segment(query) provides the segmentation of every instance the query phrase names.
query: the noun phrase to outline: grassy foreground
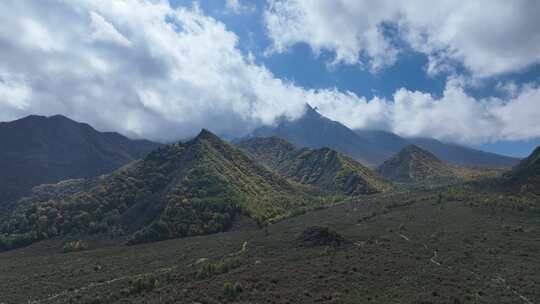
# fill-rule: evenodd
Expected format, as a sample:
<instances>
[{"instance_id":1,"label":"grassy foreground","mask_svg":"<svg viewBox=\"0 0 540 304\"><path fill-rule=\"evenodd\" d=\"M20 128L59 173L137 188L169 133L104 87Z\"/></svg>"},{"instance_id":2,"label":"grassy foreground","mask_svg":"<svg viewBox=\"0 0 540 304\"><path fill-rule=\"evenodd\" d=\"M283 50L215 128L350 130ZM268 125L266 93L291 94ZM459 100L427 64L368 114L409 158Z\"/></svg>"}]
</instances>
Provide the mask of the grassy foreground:
<instances>
[{"instance_id":1,"label":"grassy foreground","mask_svg":"<svg viewBox=\"0 0 540 304\"><path fill-rule=\"evenodd\" d=\"M242 219L231 232L132 246L106 246L108 241L103 239L88 240L89 250L63 254L60 239L41 242L26 248L0 254L0 303L386 303L538 303L540 299L540 265L538 261L540 220L536 212L489 205L475 201L440 196L436 193L418 192L414 197L405 192L394 194L379 194L288 219L260 230L247 219ZM329 227L351 242L340 246L303 247L297 236L313 225Z\"/></svg>"}]
</instances>

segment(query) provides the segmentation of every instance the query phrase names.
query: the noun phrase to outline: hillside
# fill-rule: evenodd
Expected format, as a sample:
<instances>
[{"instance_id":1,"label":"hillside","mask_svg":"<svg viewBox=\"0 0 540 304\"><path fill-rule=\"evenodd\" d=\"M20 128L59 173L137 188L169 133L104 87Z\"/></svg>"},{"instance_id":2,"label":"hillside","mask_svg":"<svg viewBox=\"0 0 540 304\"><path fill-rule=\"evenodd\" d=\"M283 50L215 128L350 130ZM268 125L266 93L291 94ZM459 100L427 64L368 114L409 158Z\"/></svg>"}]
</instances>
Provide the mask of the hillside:
<instances>
[{"instance_id":1,"label":"hillside","mask_svg":"<svg viewBox=\"0 0 540 304\"><path fill-rule=\"evenodd\" d=\"M377 193L389 188L389 184L378 177L367 168L351 158L329 148L313 149L304 148L298 149L283 139L276 137L254 138L240 142L238 146L259 161L280 173L281 175L300 183L317 187L323 190L348 195L355 195Z\"/></svg>"},{"instance_id":2,"label":"hillside","mask_svg":"<svg viewBox=\"0 0 540 304\"><path fill-rule=\"evenodd\" d=\"M99 132L86 124L76 122L65 117L57 115L52 117L30 116L16 121L0 123L0 178L0 204L13 200L26 193L35 185L58 182L66 179L90 177L112 172L121 166L129 162L142 157L152 150L160 146L159 144L143 140L131 140L117 133L105 132Z\"/></svg>"},{"instance_id":3,"label":"hillside","mask_svg":"<svg viewBox=\"0 0 540 304\"><path fill-rule=\"evenodd\" d=\"M515 186L519 186L521 190L533 192L534 193L540 195L540 147L537 147L529 156L518 164L509 174L511 184Z\"/></svg>"},{"instance_id":4,"label":"hillside","mask_svg":"<svg viewBox=\"0 0 540 304\"><path fill-rule=\"evenodd\" d=\"M138 246L103 246L98 242L88 241L88 249L83 252L64 252L62 240L47 240L23 249L0 253L0 293L4 303L90 304L95 303L274 303L278 304L327 303L353 304L364 303L486 303L511 304L540 303L540 277L538 255L540 251L538 212L512 210L510 197L470 190L469 194L444 188L429 192L403 192L365 197L332 207L308 212L262 229L238 230L204 236L175 239ZM313 228L322 226L329 235L311 234ZM343 238L346 242L331 242L332 233Z\"/></svg>"},{"instance_id":5,"label":"hillside","mask_svg":"<svg viewBox=\"0 0 540 304\"><path fill-rule=\"evenodd\" d=\"M101 179L91 189L58 197L47 197L26 203L8 220L1 225L0 234L9 235L3 239L4 249L21 245L48 238L65 235L106 233L129 236L132 244L186 236L207 234L228 230L237 214L246 214L262 223L275 221L321 202L312 197L308 200L303 187L293 184L254 161L238 149L226 143L204 129L196 138L188 142L165 146L152 152L142 160L136 161ZM65 187L74 187L69 183L55 188L55 193L65 193Z\"/></svg>"},{"instance_id":6,"label":"hillside","mask_svg":"<svg viewBox=\"0 0 540 304\"><path fill-rule=\"evenodd\" d=\"M383 163L377 170L382 176L393 181L406 182L440 181L452 179L456 179L457 177L448 166L431 153L413 145L408 145L393 157Z\"/></svg>"}]
</instances>

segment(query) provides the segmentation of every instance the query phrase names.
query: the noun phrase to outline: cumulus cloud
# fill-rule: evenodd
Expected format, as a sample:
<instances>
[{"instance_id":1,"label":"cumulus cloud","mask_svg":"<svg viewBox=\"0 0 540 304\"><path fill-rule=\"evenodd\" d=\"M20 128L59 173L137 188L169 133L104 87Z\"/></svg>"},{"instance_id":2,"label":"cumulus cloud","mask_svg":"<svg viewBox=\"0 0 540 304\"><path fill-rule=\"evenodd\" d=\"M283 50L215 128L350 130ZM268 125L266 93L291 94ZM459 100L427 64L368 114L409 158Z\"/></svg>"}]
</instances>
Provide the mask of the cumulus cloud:
<instances>
[{"instance_id":1,"label":"cumulus cloud","mask_svg":"<svg viewBox=\"0 0 540 304\"><path fill-rule=\"evenodd\" d=\"M248 13L252 13L256 10L256 6L254 4L250 4L248 3L244 4L241 0L226 0L226 8L230 11L236 14Z\"/></svg>"},{"instance_id":2,"label":"cumulus cloud","mask_svg":"<svg viewBox=\"0 0 540 304\"><path fill-rule=\"evenodd\" d=\"M331 118L341 121L352 129L372 128L389 130L405 137L423 136L436 138L447 141L467 144L491 142L501 140L531 139L540 136L540 84L528 84L518 89L513 86L513 95L506 99L496 98L475 99L466 93L462 82L458 79L451 79L447 84L442 96L436 97L428 93L413 91L402 88L395 92L392 99L386 100L375 97L371 101L350 93L345 95L333 91L333 98L324 93L315 94L313 103Z\"/></svg>"},{"instance_id":3,"label":"cumulus cloud","mask_svg":"<svg viewBox=\"0 0 540 304\"><path fill-rule=\"evenodd\" d=\"M126 0L122 1L35 1L22 4L18 0L0 2L0 43L3 47L0 57L0 69L8 73L25 75L25 87L32 89L32 96L25 96L24 113L56 114L62 113L105 129L117 130L124 133L162 140L172 140L191 135L204 127L223 133L240 135L259 125L272 123L277 116L296 117L302 113L303 104L288 99L300 99L303 91L291 84L276 78L265 67L252 64L237 48L238 37L213 18L207 16L197 7L172 9L167 1ZM10 82L2 85L4 103L21 105L20 90Z\"/></svg>"},{"instance_id":4,"label":"cumulus cloud","mask_svg":"<svg viewBox=\"0 0 540 304\"><path fill-rule=\"evenodd\" d=\"M427 55L429 60L427 71L433 74L450 69L453 62L461 62L475 77L487 77L504 73L519 71L527 67L540 62L540 28L537 21L540 10L540 2L528 0L507 1L501 0L462 1L442 0L433 5L432 1L425 0L403 1L384 0L380 1L358 0L319 0L315 1L289 0L270 0L265 13L266 26L273 43L273 51L282 52L292 45L303 42L309 44L314 51L327 50L335 53L335 63L356 64L367 64L372 70L393 64L400 49L393 39L399 39L406 42L414 49ZM389 26L395 27L398 33L396 37L384 34L384 29Z\"/></svg>"},{"instance_id":5,"label":"cumulus cloud","mask_svg":"<svg viewBox=\"0 0 540 304\"><path fill-rule=\"evenodd\" d=\"M90 12L90 18L91 22L90 26L92 29L91 37L93 41L99 41L106 42L115 43L119 45L128 47L131 43L128 39L118 32L116 28L102 16L94 12Z\"/></svg>"},{"instance_id":6,"label":"cumulus cloud","mask_svg":"<svg viewBox=\"0 0 540 304\"><path fill-rule=\"evenodd\" d=\"M21 76L13 75L4 72L0 72L0 109L2 110L0 113L0 119L6 118L10 116L26 109L29 105L29 100L31 93L31 88L27 86L24 80Z\"/></svg>"},{"instance_id":7,"label":"cumulus cloud","mask_svg":"<svg viewBox=\"0 0 540 304\"><path fill-rule=\"evenodd\" d=\"M91 124L102 130L113 130L129 135L165 141L175 140L196 134L202 128L208 128L217 133L230 136L242 136L257 126L273 124L280 115L293 119L302 115L306 101L318 107L322 113L353 128L371 128L391 130L406 136L431 136L442 139L476 143L505 138L518 139L540 136L539 116L540 89L537 84L517 87L503 99L496 98L477 100L467 95L460 80L450 80L441 98L405 89L398 90L390 101L376 97L370 100L350 92L343 92L332 88L317 90L303 88L274 76L266 67L256 64L250 55L243 54L238 48L239 38L220 22L208 16L196 6L173 8L164 0L65 1L61 0L25 1L7 0L0 2L0 120L11 120L30 114L62 114ZM338 60L358 61L355 48L384 38L377 29L342 49ZM388 60L384 46L366 51L384 64ZM328 37L321 39L321 47L325 46L333 33L329 28ZM345 33L347 21L337 25ZM500 84L509 90L512 85Z\"/></svg>"}]
</instances>

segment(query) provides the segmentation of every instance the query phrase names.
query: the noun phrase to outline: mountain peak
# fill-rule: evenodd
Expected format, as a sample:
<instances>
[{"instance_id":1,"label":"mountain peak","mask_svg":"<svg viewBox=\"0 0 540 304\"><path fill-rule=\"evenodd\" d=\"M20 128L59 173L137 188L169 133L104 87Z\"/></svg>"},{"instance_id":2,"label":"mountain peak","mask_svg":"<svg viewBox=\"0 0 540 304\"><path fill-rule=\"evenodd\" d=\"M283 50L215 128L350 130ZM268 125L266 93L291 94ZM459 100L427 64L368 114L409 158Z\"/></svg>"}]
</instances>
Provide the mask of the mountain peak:
<instances>
[{"instance_id":1,"label":"mountain peak","mask_svg":"<svg viewBox=\"0 0 540 304\"><path fill-rule=\"evenodd\" d=\"M319 118L323 116L318 112L318 108L317 107L313 107L308 103L305 104L304 117L310 117Z\"/></svg>"},{"instance_id":2,"label":"mountain peak","mask_svg":"<svg viewBox=\"0 0 540 304\"><path fill-rule=\"evenodd\" d=\"M444 163L431 153L414 145L407 145L394 156L379 166L378 171L382 176L391 180L405 182L414 182L434 180L448 180L456 177L455 176L450 168Z\"/></svg>"},{"instance_id":3,"label":"mountain peak","mask_svg":"<svg viewBox=\"0 0 540 304\"><path fill-rule=\"evenodd\" d=\"M47 119L51 120L66 121L75 122L74 120L70 119L70 118L60 114L55 114L57 115L49 116L48 115Z\"/></svg>"},{"instance_id":4,"label":"mountain peak","mask_svg":"<svg viewBox=\"0 0 540 304\"><path fill-rule=\"evenodd\" d=\"M221 139L216 135L208 130L203 128L200 132L195 138L194 141L206 140L211 141L217 141L215 140L221 141Z\"/></svg>"},{"instance_id":5,"label":"mountain peak","mask_svg":"<svg viewBox=\"0 0 540 304\"><path fill-rule=\"evenodd\" d=\"M85 123L80 123L62 115L46 116L31 115L20 119L0 124L0 180L0 202L13 200L25 194L34 186L46 183L54 183L64 179L92 177L110 172L130 162L143 156L160 145L146 141L134 141L116 133L100 132Z\"/></svg>"},{"instance_id":6,"label":"mountain peak","mask_svg":"<svg viewBox=\"0 0 540 304\"><path fill-rule=\"evenodd\" d=\"M38 115L29 115L14 121L12 122L25 122L36 121L34 122L41 121L60 120L75 122L71 119L63 115L57 114L55 115L50 116Z\"/></svg>"},{"instance_id":7,"label":"mountain peak","mask_svg":"<svg viewBox=\"0 0 540 304\"><path fill-rule=\"evenodd\" d=\"M353 131L341 123L332 120L320 114L317 109L306 103L304 115L296 120L282 120L275 126L266 126L255 130L252 134L253 137L264 137L277 136L283 138L298 147L306 147L316 149L324 147L329 147L341 153L348 155L361 162L369 166L383 160L380 152L377 147L373 147L370 143L359 136Z\"/></svg>"}]
</instances>

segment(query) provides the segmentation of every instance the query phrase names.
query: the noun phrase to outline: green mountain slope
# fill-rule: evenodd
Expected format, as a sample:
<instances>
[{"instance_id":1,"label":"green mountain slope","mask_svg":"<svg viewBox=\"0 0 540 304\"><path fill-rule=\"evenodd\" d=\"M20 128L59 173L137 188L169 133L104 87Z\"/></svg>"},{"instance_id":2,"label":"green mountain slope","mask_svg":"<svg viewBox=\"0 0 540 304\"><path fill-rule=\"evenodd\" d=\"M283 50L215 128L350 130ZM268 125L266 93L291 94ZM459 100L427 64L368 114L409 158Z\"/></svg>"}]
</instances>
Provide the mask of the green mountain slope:
<instances>
[{"instance_id":1,"label":"green mountain slope","mask_svg":"<svg viewBox=\"0 0 540 304\"><path fill-rule=\"evenodd\" d=\"M451 168L429 152L413 145L408 145L393 157L383 163L377 170L382 176L393 181L406 182L439 181L454 179L458 178Z\"/></svg>"},{"instance_id":2,"label":"green mountain slope","mask_svg":"<svg viewBox=\"0 0 540 304\"><path fill-rule=\"evenodd\" d=\"M511 171L509 175L511 183L512 184L521 188L521 190L528 191L532 192L536 194L540 194L540 147L537 147L527 158L522 161Z\"/></svg>"},{"instance_id":3,"label":"green mountain slope","mask_svg":"<svg viewBox=\"0 0 540 304\"><path fill-rule=\"evenodd\" d=\"M348 195L355 195L377 193L389 188L389 184L378 177L365 167L353 159L328 148L314 149L298 149L283 139L277 137L253 138L241 142L237 145L258 160L286 177L300 183L313 186L323 190Z\"/></svg>"},{"instance_id":4,"label":"green mountain slope","mask_svg":"<svg viewBox=\"0 0 540 304\"><path fill-rule=\"evenodd\" d=\"M4 221L0 232L4 234L4 249L46 238L75 234L87 234L107 232L120 235L132 235L129 243L139 243L178 237L213 233L227 230L231 225L235 216L242 212L262 222L272 222L320 202L304 193L305 187L292 183L257 163L238 149L204 129L196 138L188 142L165 146L154 151L142 160L134 162L97 182L91 189L50 200L26 202L26 208L19 209L11 219Z\"/></svg>"}]
</instances>

